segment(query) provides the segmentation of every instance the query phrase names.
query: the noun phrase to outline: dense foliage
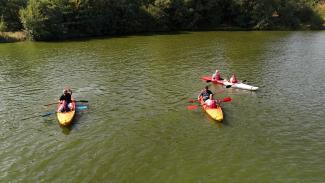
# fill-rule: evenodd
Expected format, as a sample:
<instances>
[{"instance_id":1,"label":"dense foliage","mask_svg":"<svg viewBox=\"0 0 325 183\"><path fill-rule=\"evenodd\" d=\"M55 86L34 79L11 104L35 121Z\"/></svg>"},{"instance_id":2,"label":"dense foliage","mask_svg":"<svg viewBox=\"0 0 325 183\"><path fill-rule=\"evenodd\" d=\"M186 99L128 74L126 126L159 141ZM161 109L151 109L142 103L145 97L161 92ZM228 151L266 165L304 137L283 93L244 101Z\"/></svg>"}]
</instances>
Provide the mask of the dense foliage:
<instances>
[{"instance_id":1,"label":"dense foliage","mask_svg":"<svg viewBox=\"0 0 325 183\"><path fill-rule=\"evenodd\" d=\"M20 20L19 14L19 10L27 6L27 1L29 0L0 0L0 31L5 31L9 30L10 31L20 30L24 27L23 26Z\"/></svg>"},{"instance_id":2,"label":"dense foliage","mask_svg":"<svg viewBox=\"0 0 325 183\"><path fill-rule=\"evenodd\" d=\"M49 39L60 39L76 37L103 35L122 34L155 31L188 30L209 29L213 29L225 27L233 27L245 29L293 29L305 26L315 29L319 29L323 25L323 20L314 10L314 6L321 0L0 0L0 29L6 29L12 31L24 28L32 39L40 40Z\"/></svg>"}]
</instances>

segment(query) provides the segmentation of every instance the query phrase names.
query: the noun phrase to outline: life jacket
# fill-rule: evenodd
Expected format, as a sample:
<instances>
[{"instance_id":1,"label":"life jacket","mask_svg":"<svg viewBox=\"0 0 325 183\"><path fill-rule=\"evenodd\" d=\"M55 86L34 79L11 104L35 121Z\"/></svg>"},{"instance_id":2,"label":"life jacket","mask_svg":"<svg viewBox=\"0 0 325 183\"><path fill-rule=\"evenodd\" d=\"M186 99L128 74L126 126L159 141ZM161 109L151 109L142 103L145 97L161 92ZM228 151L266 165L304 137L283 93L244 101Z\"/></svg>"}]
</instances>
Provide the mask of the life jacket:
<instances>
[{"instance_id":1,"label":"life jacket","mask_svg":"<svg viewBox=\"0 0 325 183\"><path fill-rule=\"evenodd\" d=\"M235 74L233 74L230 79L230 82L233 83L237 83L238 82L236 78Z\"/></svg>"},{"instance_id":2,"label":"life jacket","mask_svg":"<svg viewBox=\"0 0 325 183\"><path fill-rule=\"evenodd\" d=\"M216 80L220 80L220 73L218 73L220 72L216 73L214 79Z\"/></svg>"},{"instance_id":3,"label":"life jacket","mask_svg":"<svg viewBox=\"0 0 325 183\"><path fill-rule=\"evenodd\" d=\"M214 73L212 76L212 80L220 80L220 73L218 72Z\"/></svg>"},{"instance_id":4,"label":"life jacket","mask_svg":"<svg viewBox=\"0 0 325 183\"><path fill-rule=\"evenodd\" d=\"M207 100L207 106L210 108L217 108L217 105L216 100Z\"/></svg>"}]
</instances>

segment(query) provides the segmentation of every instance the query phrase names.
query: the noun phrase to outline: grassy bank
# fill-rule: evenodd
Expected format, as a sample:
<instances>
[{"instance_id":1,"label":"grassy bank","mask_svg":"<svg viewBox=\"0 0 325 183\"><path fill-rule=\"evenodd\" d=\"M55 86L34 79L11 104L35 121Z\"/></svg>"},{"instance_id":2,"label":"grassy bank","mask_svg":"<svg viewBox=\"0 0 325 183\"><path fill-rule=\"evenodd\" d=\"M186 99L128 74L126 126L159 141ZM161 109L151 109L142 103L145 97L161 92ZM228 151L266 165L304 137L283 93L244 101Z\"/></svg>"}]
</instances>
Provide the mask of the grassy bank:
<instances>
[{"instance_id":1,"label":"grassy bank","mask_svg":"<svg viewBox=\"0 0 325 183\"><path fill-rule=\"evenodd\" d=\"M25 32L19 31L21 32L0 32L0 43L15 42L19 41L23 41L26 40L26 36Z\"/></svg>"}]
</instances>

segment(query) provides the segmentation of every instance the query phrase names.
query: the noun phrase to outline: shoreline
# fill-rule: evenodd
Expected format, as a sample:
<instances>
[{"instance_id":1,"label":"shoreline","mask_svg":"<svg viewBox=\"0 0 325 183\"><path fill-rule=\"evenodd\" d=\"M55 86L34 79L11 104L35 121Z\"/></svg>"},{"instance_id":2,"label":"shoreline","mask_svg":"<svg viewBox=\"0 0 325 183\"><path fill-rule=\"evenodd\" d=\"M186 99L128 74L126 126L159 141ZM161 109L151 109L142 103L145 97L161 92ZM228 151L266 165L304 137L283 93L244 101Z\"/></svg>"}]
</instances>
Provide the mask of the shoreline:
<instances>
[{"instance_id":1,"label":"shoreline","mask_svg":"<svg viewBox=\"0 0 325 183\"><path fill-rule=\"evenodd\" d=\"M81 36L71 36L67 38L63 39L52 40L34 41L37 42L61 42L68 41L83 40L101 38L110 38L127 36L144 35L158 35L179 34L185 32L216 31L227 31L231 32L242 31L248 32L253 31L287 31L321 31L325 30L325 26L324 28L315 30L316 29L312 29L307 25L300 25L302 26L298 29L289 28L285 27L276 27L269 29L264 29L262 30L258 29L246 28L227 26L220 27L216 28L212 28L189 30L184 30L162 31L158 31L138 32L126 34L97 35ZM9 43L20 42L28 40L27 35L24 31L20 31L16 32L0 32L0 43Z\"/></svg>"},{"instance_id":2,"label":"shoreline","mask_svg":"<svg viewBox=\"0 0 325 183\"><path fill-rule=\"evenodd\" d=\"M0 43L6 43L19 42L27 40L27 35L26 33L22 31L17 31L19 32L0 32Z\"/></svg>"}]
</instances>

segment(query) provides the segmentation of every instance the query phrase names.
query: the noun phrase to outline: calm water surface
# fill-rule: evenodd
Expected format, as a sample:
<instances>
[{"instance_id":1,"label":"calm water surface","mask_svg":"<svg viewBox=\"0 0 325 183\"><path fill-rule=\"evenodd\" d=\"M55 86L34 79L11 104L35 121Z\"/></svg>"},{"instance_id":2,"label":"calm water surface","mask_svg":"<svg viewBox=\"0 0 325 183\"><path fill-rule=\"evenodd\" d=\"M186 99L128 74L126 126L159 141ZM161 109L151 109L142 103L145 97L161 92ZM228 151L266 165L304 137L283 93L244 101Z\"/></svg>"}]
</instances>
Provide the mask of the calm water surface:
<instances>
[{"instance_id":1,"label":"calm water surface","mask_svg":"<svg viewBox=\"0 0 325 183\"><path fill-rule=\"evenodd\" d=\"M321 32L200 32L169 35L135 36L50 43L25 42L0 45L0 182L83 182L142 183L146 182L163 183L251 182L316 183L325 182L325 115L324 111L325 93L325 31ZM187 111L188 99L196 97L198 93L206 84L200 80L201 76L211 74L215 69L219 69L222 76L228 78L232 73L236 73L238 78L261 88L256 92L252 92L212 85L211 88L220 98L229 96L233 98L232 102L223 104L225 119L223 123L217 123L212 120L200 109ZM47 107L42 105L57 101L64 87L71 87L77 100L89 100L89 110L79 112L71 128L63 128L58 125L55 115L47 117L38 117L27 120L20 119L35 115L41 115L55 110L55 106Z\"/></svg>"}]
</instances>

